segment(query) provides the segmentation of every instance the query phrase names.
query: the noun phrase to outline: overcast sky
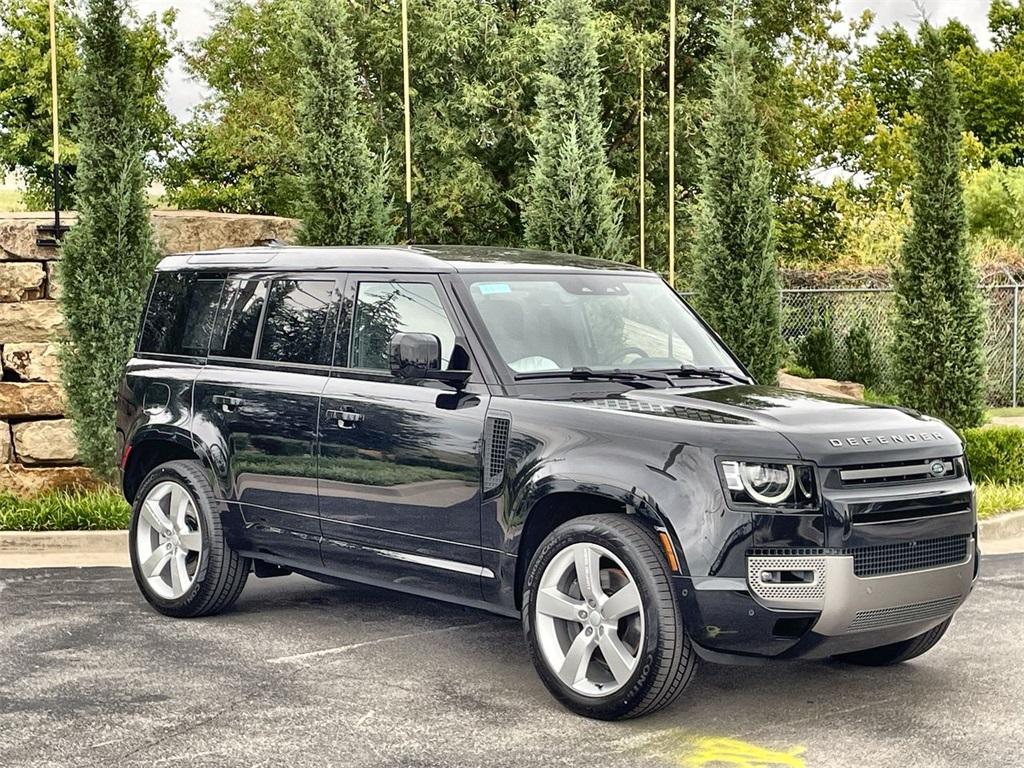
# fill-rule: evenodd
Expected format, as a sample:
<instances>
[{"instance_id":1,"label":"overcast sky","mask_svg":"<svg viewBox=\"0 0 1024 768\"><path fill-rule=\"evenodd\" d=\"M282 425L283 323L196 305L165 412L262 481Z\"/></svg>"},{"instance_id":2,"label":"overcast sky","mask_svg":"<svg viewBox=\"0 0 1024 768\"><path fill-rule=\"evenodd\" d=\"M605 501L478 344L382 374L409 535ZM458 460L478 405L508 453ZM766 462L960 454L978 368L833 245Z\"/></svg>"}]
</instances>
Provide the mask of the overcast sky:
<instances>
[{"instance_id":1,"label":"overcast sky","mask_svg":"<svg viewBox=\"0 0 1024 768\"><path fill-rule=\"evenodd\" d=\"M200 0L133 0L135 7L144 15L155 11L159 13L170 7L178 9L177 29L179 40L186 42L193 40L209 28L210 21L208 11L211 3ZM988 42L987 23L988 0L923 0L930 19L934 24L941 24L951 17L956 17L969 26L983 44ZM840 0L840 6L847 16L858 15L865 9L872 9L876 15L876 28L899 22L909 27L915 27L920 19L914 0ZM174 59L167 74L167 101L174 115L184 118L203 95L201 89L187 78L180 60Z\"/></svg>"}]
</instances>

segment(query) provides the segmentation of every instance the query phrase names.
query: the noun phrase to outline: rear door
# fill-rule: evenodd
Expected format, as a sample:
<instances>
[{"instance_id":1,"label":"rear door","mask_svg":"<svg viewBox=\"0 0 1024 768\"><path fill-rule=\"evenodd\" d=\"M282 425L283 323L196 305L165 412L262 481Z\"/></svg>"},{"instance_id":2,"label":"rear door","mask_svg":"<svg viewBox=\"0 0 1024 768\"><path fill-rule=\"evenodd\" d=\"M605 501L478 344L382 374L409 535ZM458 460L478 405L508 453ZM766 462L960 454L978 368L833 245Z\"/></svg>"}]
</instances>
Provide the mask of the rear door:
<instances>
[{"instance_id":1,"label":"rear door","mask_svg":"<svg viewBox=\"0 0 1024 768\"><path fill-rule=\"evenodd\" d=\"M195 385L196 433L215 447L214 463L226 476L243 521L244 540L238 543L246 551L288 561L319 561L319 529L317 490L317 428L321 393L328 379L342 283L333 275L282 274L270 276L234 275L225 284L207 362Z\"/></svg>"},{"instance_id":2,"label":"rear door","mask_svg":"<svg viewBox=\"0 0 1024 768\"><path fill-rule=\"evenodd\" d=\"M388 349L391 336L398 331L435 333L441 341L443 364L456 368L471 367L468 350L442 287L434 275L352 275L347 282L345 318L335 354L336 364L324 393L321 411L320 507L322 519L324 563L329 569L379 582L400 583L404 590L481 599L480 578L488 573L481 565L480 524L482 438L488 397L486 388L477 378L461 394L438 382L398 380L389 371Z\"/></svg>"}]
</instances>

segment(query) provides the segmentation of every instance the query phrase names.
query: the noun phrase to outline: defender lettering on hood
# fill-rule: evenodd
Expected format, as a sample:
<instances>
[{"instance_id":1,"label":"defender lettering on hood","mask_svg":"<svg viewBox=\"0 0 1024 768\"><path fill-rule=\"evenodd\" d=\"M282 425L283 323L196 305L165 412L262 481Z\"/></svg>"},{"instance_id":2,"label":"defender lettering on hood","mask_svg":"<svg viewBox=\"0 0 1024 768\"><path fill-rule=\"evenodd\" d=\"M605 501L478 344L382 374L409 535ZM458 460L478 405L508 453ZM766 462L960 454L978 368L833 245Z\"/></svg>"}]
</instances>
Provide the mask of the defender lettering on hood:
<instances>
[{"instance_id":1,"label":"defender lettering on hood","mask_svg":"<svg viewBox=\"0 0 1024 768\"><path fill-rule=\"evenodd\" d=\"M870 445L874 444L899 446L908 443L926 442L945 439L941 432L923 432L921 433L906 433L902 434L853 436L844 438L831 438L828 442L830 446L840 448L847 445L851 446Z\"/></svg>"}]
</instances>

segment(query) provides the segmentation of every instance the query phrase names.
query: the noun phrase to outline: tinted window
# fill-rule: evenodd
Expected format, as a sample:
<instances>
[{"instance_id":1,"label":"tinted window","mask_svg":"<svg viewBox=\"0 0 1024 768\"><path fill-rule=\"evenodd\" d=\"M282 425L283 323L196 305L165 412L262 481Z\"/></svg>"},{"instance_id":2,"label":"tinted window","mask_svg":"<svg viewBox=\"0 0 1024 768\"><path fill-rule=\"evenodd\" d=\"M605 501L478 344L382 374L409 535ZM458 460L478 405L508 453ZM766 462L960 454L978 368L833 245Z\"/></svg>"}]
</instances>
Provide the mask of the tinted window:
<instances>
[{"instance_id":1,"label":"tinted window","mask_svg":"<svg viewBox=\"0 0 1024 768\"><path fill-rule=\"evenodd\" d=\"M267 285L266 281L230 279L225 282L210 345L210 354L241 358L251 358L265 297Z\"/></svg>"},{"instance_id":2,"label":"tinted window","mask_svg":"<svg viewBox=\"0 0 1024 768\"><path fill-rule=\"evenodd\" d=\"M373 369L389 369L388 353L391 336L399 332L422 332L436 334L441 342L442 367L447 367L454 347L455 333L434 287L430 284L394 282L380 283L364 282L359 284L353 325L354 329L351 367Z\"/></svg>"},{"instance_id":3,"label":"tinted window","mask_svg":"<svg viewBox=\"0 0 1024 768\"><path fill-rule=\"evenodd\" d=\"M140 341L140 352L186 355L205 355L222 286L224 281L218 278L199 278L195 273L179 272L164 272L158 274L155 279Z\"/></svg>"},{"instance_id":4,"label":"tinted window","mask_svg":"<svg viewBox=\"0 0 1024 768\"><path fill-rule=\"evenodd\" d=\"M330 364L329 350L335 327L334 300L335 280L276 280L271 285L268 305L260 345L259 358L265 360L311 364Z\"/></svg>"}]
</instances>

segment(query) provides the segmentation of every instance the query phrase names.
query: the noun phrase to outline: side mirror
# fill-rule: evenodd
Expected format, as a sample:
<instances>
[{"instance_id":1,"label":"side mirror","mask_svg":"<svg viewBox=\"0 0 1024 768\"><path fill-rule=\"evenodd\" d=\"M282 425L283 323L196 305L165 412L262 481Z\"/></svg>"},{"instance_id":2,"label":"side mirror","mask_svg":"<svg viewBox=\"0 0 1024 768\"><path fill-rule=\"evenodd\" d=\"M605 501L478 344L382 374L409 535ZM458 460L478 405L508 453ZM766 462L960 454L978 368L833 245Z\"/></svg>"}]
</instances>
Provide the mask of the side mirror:
<instances>
[{"instance_id":1,"label":"side mirror","mask_svg":"<svg viewBox=\"0 0 1024 768\"><path fill-rule=\"evenodd\" d=\"M441 345L438 337L430 333L396 333L391 337L389 353L391 373L398 378L439 380L458 388L464 386L472 373L467 370L443 370L441 366Z\"/></svg>"}]
</instances>

